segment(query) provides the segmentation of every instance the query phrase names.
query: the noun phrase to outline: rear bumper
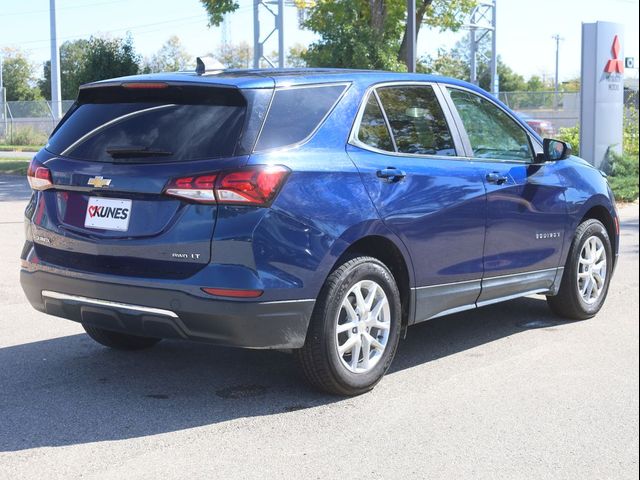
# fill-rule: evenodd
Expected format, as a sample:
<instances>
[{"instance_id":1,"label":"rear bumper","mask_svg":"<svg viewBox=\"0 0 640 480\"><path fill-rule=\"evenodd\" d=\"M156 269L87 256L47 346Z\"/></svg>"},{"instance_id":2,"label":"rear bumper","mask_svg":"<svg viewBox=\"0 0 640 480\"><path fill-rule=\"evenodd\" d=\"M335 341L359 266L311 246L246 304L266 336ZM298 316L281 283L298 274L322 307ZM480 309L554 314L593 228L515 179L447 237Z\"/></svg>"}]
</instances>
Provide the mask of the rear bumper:
<instances>
[{"instance_id":1,"label":"rear bumper","mask_svg":"<svg viewBox=\"0 0 640 480\"><path fill-rule=\"evenodd\" d=\"M279 302L229 301L202 298L180 291L145 286L127 285L68 277L48 272L22 270L20 276L22 288L32 306L42 312L105 329L138 335L160 338L176 338L201 341L219 345L250 348L276 348L280 349L299 348L303 346L315 300L292 300Z\"/></svg>"}]
</instances>

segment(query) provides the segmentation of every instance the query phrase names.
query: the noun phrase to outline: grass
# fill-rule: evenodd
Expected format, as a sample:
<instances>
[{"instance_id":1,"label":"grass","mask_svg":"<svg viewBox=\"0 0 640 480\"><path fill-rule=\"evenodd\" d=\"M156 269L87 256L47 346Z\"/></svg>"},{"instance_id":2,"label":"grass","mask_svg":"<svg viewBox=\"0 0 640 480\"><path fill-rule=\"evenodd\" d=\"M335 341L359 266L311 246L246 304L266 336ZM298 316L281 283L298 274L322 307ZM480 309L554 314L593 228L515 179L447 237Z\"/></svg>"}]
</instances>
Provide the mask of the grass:
<instances>
[{"instance_id":1,"label":"grass","mask_svg":"<svg viewBox=\"0 0 640 480\"><path fill-rule=\"evenodd\" d=\"M34 146L14 145L0 144L0 152L10 152L15 151L32 152L36 152L40 150L43 146Z\"/></svg>"},{"instance_id":2,"label":"grass","mask_svg":"<svg viewBox=\"0 0 640 480\"><path fill-rule=\"evenodd\" d=\"M2 158L0 155L0 174L26 175L29 163L28 159Z\"/></svg>"}]
</instances>

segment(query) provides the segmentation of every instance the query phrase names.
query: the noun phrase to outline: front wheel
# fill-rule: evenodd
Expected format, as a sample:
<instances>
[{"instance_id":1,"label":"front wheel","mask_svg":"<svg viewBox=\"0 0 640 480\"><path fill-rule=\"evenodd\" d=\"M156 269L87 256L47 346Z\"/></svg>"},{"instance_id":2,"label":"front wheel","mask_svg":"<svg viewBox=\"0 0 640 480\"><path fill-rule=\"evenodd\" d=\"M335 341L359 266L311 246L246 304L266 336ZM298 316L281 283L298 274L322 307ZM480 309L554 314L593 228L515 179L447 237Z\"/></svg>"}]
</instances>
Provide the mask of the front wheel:
<instances>
[{"instance_id":1,"label":"front wheel","mask_svg":"<svg viewBox=\"0 0 640 480\"><path fill-rule=\"evenodd\" d=\"M391 364L399 341L401 317L400 294L393 276L383 263L372 257L360 256L349 260L333 271L324 284L313 313L305 346L295 353L305 376L312 386L329 393L341 395L357 395L372 389L382 378Z\"/></svg>"},{"instance_id":2,"label":"front wheel","mask_svg":"<svg viewBox=\"0 0 640 480\"><path fill-rule=\"evenodd\" d=\"M567 259L559 292L556 296L548 297L548 303L552 311L558 315L570 319L581 320L593 317L599 312L607 296L612 270L612 249L610 239L604 225L596 219L590 219L579 225Z\"/></svg>"}]
</instances>

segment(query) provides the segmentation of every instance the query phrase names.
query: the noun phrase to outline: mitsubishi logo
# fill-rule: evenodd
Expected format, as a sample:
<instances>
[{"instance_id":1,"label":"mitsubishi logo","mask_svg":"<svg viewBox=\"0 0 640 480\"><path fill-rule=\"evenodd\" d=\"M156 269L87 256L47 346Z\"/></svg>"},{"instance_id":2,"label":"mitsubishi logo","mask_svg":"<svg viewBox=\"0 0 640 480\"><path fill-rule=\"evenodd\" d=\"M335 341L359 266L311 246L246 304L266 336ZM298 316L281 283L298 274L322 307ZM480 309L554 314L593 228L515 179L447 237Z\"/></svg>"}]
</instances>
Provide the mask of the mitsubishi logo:
<instances>
[{"instance_id":1,"label":"mitsubishi logo","mask_svg":"<svg viewBox=\"0 0 640 480\"><path fill-rule=\"evenodd\" d=\"M620 53L621 47L618 35L615 35L612 46L611 50L613 59L608 60L604 70L606 74L611 74L618 73L622 74L624 70L624 65L622 60L618 58Z\"/></svg>"},{"instance_id":2,"label":"mitsubishi logo","mask_svg":"<svg viewBox=\"0 0 640 480\"><path fill-rule=\"evenodd\" d=\"M86 183L96 188L100 188L109 186L112 180L110 179L105 179L101 176L96 176L92 178L90 178Z\"/></svg>"}]
</instances>

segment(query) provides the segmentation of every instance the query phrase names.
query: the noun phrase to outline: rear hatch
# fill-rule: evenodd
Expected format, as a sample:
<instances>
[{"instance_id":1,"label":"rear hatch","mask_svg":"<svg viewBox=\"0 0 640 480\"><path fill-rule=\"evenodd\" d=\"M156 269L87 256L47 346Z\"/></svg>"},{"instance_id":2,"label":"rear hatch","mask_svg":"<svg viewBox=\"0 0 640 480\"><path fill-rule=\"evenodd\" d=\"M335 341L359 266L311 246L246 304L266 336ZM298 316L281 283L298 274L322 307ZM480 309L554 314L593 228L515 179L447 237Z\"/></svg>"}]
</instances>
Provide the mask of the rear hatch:
<instances>
[{"instance_id":1,"label":"rear hatch","mask_svg":"<svg viewBox=\"0 0 640 480\"><path fill-rule=\"evenodd\" d=\"M177 179L206 178L207 173L242 167L246 163L272 92L268 89L244 90L228 87L150 82L129 82L94 86L81 90L78 100L54 132L44 150L32 161L32 170L42 169L51 179L53 186L37 193L32 232L37 256L45 262L72 269L100 273L162 278L183 278L192 275L210 261L212 240L217 214L215 199L195 202L166 194L167 186Z\"/></svg>"}]
</instances>

